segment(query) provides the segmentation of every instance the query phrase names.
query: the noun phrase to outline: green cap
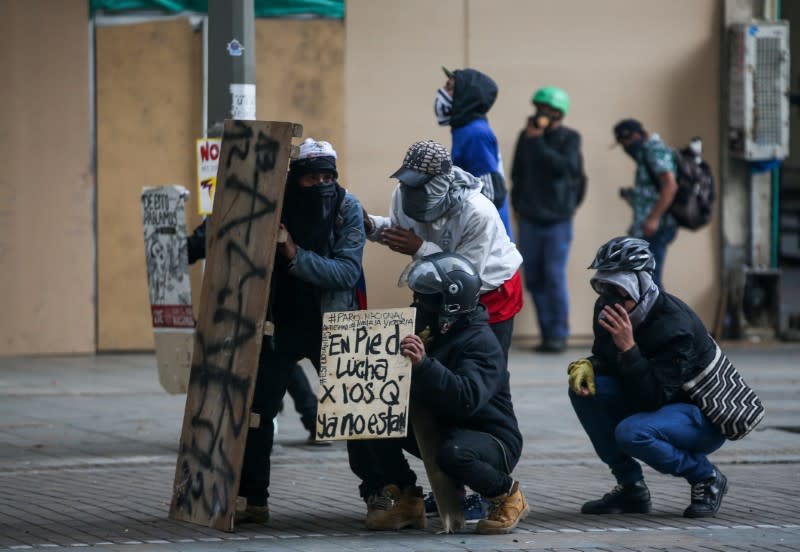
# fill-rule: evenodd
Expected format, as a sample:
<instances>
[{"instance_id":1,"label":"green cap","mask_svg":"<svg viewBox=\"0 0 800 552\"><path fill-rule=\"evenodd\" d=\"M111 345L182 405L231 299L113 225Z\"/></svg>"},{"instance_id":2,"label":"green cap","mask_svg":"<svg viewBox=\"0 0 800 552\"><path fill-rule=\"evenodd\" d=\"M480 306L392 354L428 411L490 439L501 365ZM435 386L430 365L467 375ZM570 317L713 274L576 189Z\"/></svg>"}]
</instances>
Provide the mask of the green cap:
<instances>
[{"instance_id":1,"label":"green cap","mask_svg":"<svg viewBox=\"0 0 800 552\"><path fill-rule=\"evenodd\" d=\"M563 89L556 87L543 87L536 91L532 98L532 103L539 103L544 104L559 110L566 115L569 109L569 96Z\"/></svg>"}]
</instances>

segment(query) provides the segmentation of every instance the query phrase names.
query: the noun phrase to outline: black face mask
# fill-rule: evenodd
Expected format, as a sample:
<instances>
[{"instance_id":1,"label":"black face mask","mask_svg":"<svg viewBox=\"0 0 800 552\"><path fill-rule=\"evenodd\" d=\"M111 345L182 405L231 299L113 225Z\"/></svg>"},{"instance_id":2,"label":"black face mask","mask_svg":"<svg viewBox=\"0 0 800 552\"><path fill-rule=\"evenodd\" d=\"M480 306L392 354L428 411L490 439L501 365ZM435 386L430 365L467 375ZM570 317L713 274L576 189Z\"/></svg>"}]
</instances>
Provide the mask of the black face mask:
<instances>
[{"instance_id":1,"label":"black face mask","mask_svg":"<svg viewBox=\"0 0 800 552\"><path fill-rule=\"evenodd\" d=\"M439 316L442 303L442 296L439 294L431 295L415 293L412 306L416 308L415 333L418 334L423 331L427 326L432 334L438 333L439 327Z\"/></svg>"},{"instance_id":2,"label":"black face mask","mask_svg":"<svg viewBox=\"0 0 800 552\"><path fill-rule=\"evenodd\" d=\"M624 305L624 302L629 298L619 293L614 287L610 287L605 289L601 295L601 297L603 304L612 307L616 305Z\"/></svg>"},{"instance_id":3,"label":"black face mask","mask_svg":"<svg viewBox=\"0 0 800 552\"><path fill-rule=\"evenodd\" d=\"M623 146L624 151L632 158L635 160L637 160L638 155L642 148L644 144L644 140L641 138L628 144Z\"/></svg>"},{"instance_id":4,"label":"black face mask","mask_svg":"<svg viewBox=\"0 0 800 552\"><path fill-rule=\"evenodd\" d=\"M602 305L614 308L617 305L623 305L624 309L624 302L629 298L621 295L613 286L609 286L604 289L600 295L600 298ZM601 310L598 319L604 319L606 317L601 308Z\"/></svg>"}]
</instances>

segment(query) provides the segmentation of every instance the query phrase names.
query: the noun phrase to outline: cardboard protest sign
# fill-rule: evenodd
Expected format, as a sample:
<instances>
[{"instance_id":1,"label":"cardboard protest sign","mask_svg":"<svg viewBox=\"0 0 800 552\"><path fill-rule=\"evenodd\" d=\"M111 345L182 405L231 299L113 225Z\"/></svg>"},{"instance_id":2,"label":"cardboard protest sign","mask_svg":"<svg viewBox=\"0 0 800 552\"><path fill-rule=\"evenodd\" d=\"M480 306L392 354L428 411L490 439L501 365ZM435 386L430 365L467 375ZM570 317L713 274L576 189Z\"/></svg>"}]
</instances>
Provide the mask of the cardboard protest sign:
<instances>
[{"instance_id":1,"label":"cardboard protest sign","mask_svg":"<svg viewBox=\"0 0 800 552\"><path fill-rule=\"evenodd\" d=\"M317 440L332 440L394 438L406 436L407 432L411 369L410 360L400 354L400 342L406 336L414 332L415 308L404 308L324 313L323 320L320 378L316 432Z\"/></svg>"}]
</instances>

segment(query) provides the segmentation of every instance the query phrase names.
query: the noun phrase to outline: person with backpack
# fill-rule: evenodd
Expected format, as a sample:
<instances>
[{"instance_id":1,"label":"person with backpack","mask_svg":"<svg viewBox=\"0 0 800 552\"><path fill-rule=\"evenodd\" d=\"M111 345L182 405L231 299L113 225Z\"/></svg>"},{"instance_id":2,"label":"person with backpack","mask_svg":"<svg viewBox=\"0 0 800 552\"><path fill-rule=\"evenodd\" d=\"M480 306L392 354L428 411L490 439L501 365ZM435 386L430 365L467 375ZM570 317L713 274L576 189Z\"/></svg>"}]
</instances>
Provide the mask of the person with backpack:
<instances>
[{"instance_id":1,"label":"person with backpack","mask_svg":"<svg viewBox=\"0 0 800 552\"><path fill-rule=\"evenodd\" d=\"M598 295L592 317L594 338L590 357L571 362L568 367L568 395L574 410L600 459L610 468L617 485L601 498L586 502L581 509L582 514L649 513L651 506L651 497L642 472L640 461L662 473L684 478L690 486L691 501L682 514L689 519L716 516L728 487L728 479L707 457L729 440L743 439L763 418L764 409L755 393L749 388L713 339L695 312L680 299L660 289L654 282L655 258L646 240L624 236L612 239L601 246L589 268L596 271L590 279L591 286Z\"/></svg>"},{"instance_id":2,"label":"person with backpack","mask_svg":"<svg viewBox=\"0 0 800 552\"><path fill-rule=\"evenodd\" d=\"M616 141L635 162L636 166L633 188L620 188L620 196L632 207L633 219L627 235L646 240L655 260L654 282L660 287L663 283L662 276L667 247L675 238L678 227L676 219L669 211L678 190L676 158L672 149L655 133L648 133L639 121L634 119L624 119L616 124L613 130Z\"/></svg>"},{"instance_id":3,"label":"person with backpack","mask_svg":"<svg viewBox=\"0 0 800 552\"><path fill-rule=\"evenodd\" d=\"M569 303L566 268L573 235L573 217L585 194L585 186L580 133L561 124L570 107L569 96L562 88L545 87L536 91L531 99L536 113L528 119L526 128L520 132L516 145L511 174L512 184L512 204L519 217L518 245L523 257L525 283L534 301L542 340L536 352L555 353L565 350L569 333Z\"/></svg>"}]
</instances>

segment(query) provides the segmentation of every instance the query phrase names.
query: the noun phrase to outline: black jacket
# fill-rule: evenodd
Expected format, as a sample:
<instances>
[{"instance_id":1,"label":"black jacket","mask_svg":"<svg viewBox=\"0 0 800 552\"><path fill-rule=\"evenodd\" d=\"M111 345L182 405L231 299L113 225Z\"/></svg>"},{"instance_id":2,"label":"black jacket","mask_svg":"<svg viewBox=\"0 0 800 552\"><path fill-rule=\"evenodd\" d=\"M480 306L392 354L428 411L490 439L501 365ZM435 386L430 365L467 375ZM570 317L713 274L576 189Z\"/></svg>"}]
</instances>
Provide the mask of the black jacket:
<instances>
[{"instance_id":1,"label":"black jacket","mask_svg":"<svg viewBox=\"0 0 800 552\"><path fill-rule=\"evenodd\" d=\"M585 181L581 151L581 137L577 132L567 127L560 126L540 137L527 137L523 130L518 137L512 166L511 177L513 185L511 197L513 206L520 216L530 222L538 224L552 224L571 219L578 205L582 202L585 192Z\"/></svg>"},{"instance_id":2,"label":"black jacket","mask_svg":"<svg viewBox=\"0 0 800 552\"><path fill-rule=\"evenodd\" d=\"M444 426L470 429L487 433L495 437L505 446L510 467L514 467L521 453L522 439L511 400L509 377L502 350L487 322L488 318L484 309L481 305L473 314L459 321L446 334L438 336L429 348L428 355L419 366L413 369L411 383L411 398L427 406Z\"/></svg>"},{"instance_id":3,"label":"black jacket","mask_svg":"<svg viewBox=\"0 0 800 552\"><path fill-rule=\"evenodd\" d=\"M714 358L716 346L702 322L692 309L676 297L662 291L645 319L634 331L635 348L623 353L619 353L609 333L598 325L597 319L602 306L601 299L595 304L593 329L595 338L590 359L597 374L613 376L618 379L629 402L639 411L654 411L666 404L680 402L692 402L680 386L702 371Z\"/></svg>"},{"instance_id":4,"label":"black jacket","mask_svg":"<svg viewBox=\"0 0 800 552\"><path fill-rule=\"evenodd\" d=\"M486 114L495 102L498 92L498 88L494 80L482 73L473 69L454 70L454 92L450 123L452 128L459 128L478 118L486 118Z\"/></svg>"},{"instance_id":5,"label":"black jacket","mask_svg":"<svg viewBox=\"0 0 800 552\"><path fill-rule=\"evenodd\" d=\"M198 260L206 258L206 235L207 219L204 219L195 229L191 235L187 237L188 264L192 264Z\"/></svg>"}]
</instances>

